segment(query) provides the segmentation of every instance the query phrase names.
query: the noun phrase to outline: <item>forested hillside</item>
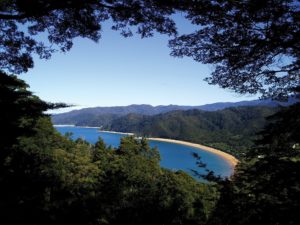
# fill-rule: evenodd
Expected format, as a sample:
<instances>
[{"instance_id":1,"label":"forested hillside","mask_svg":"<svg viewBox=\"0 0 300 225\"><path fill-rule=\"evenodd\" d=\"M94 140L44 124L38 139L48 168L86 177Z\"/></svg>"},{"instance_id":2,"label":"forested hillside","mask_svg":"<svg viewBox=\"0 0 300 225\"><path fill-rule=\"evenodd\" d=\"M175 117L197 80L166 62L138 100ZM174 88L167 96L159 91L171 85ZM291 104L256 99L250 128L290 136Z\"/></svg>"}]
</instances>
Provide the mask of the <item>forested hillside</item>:
<instances>
[{"instance_id":1,"label":"forested hillside","mask_svg":"<svg viewBox=\"0 0 300 225\"><path fill-rule=\"evenodd\" d=\"M156 137L177 139L199 143L222 149L239 157L243 155L253 144L253 140L258 137L254 137L266 124L266 118L276 112L279 108L269 107L258 106L254 107L244 107L230 108L218 111L212 112L197 110L177 111L151 116L132 114L113 120L111 124L102 128L105 129L123 132L132 132L142 136Z\"/></svg>"},{"instance_id":2,"label":"forested hillside","mask_svg":"<svg viewBox=\"0 0 300 225\"><path fill-rule=\"evenodd\" d=\"M53 123L56 124L64 124L80 126L89 126L94 127L105 126L109 126L112 122L113 120L118 118L122 116L121 115L113 114L99 114L101 115L90 113L81 113L79 114L74 115L70 116L68 115L66 116L61 114L56 116L57 115L53 115L51 118Z\"/></svg>"},{"instance_id":3,"label":"forested hillside","mask_svg":"<svg viewBox=\"0 0 300 225\"><path fill-rule=\"evenodd\" d=\"M173 111L180 110L190 110L195 109L209 111L215 111L225 109L230 107L249 106L263 106L276 107L280 105L283 106L288 106L295 103L297 100L291 97L287 102L280 102L273 100L269 99L259 100L246 101L234 102L221 102L197 106L178 106L180 105L153 106L144 104L142 105L117 106L111 107L101 107L85 108L64 113L54 114L52 116L52 122L55 124L70 124L80 126L96 126L100 127L109 125L113 119L131 114L150 115L156 115Z\"/></svg>"}]
</instances>

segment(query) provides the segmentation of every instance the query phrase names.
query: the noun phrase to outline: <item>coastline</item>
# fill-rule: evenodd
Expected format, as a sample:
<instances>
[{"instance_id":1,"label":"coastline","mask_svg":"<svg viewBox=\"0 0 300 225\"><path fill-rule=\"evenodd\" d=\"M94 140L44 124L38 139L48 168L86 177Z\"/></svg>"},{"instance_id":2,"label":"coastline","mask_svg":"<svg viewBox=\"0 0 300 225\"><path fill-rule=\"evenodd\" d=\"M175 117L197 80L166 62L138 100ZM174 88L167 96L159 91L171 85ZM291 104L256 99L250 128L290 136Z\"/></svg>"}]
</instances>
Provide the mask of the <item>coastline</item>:
<instances>
[{"instance_id":1,"label":"coastline","mask_svg":"<svg viewBox=\"0 0 300 225\"><path fill-rule=\"evenodd\" d=\"M110 131L98 130L98 132L106 133L119 134L132 135L136 135L133 133L128 133L122 132Z\"/></svg>"},{"instance_id":2,"label":"coastline","mask_svg":"<svg viewBox=\"0 0 300 225\"><path fill-rule=\"evenodd\" d=\"M238 159L228 153L225 152L214 148L199 144L190 142L172 139L160 138L146 138L146 139L151 141L151 140L155 141L166 142L184 145L186 146L193 147L197 149L199 149L210 152L219 156L225 160L230 166L233 171L235 167L239 161ZM135 135L134 133L118 132L114 131L110 131L100 130L101 127L95 127L81 126L69 125L65 125L61 124L63 125L52 125L55 127L72 127L91 128L97 128L99 129L97 132L117 134L131 135ZM138 137L136 138L141 138L139 137Z\"/></svg>"},{"instance_id":3,"label":"coastline","mask_svg":"<svg viewBox=\"0 0 300 225\"><path fill-rule=\"evenodd\" d=\"M53 127L72 127L87 128L93 128L100 129L96 132L108 133L117 134L132 135L136 135L133 133L119 132L113 131L109 131L101 130L100 131L101 127L83 126L78 126L70 124L53 124Z\"/></svg>"},{"instance_id":4,"label":"coastline","mask_svg":"<svg viewBox=\"0 0 300 225\"><path fill-rule=\"evenodd\" d=\"M53 127L72 127L87 128L100 128L102 127L98 127L86 126L78 126L71 124L53 124Z\"/></svg>"},{"instance_id":5,"label":"coastline","mask_svg":"<svg viewBox=\"0 0 300 225\"><path fill-rule=\"evenodd\" d=\"M199 149L210 152L217 155L221 157L228 162L231 168L234 169L237 164L240 161L228 153L222 151L217 149L199 144L189 142L185 141L176 140L172 139L158 138L148 138L146 139L152 141L150 140L156 141L174 143L184 145L197 148L198 149Z\"/></svg>"}]
</instances>

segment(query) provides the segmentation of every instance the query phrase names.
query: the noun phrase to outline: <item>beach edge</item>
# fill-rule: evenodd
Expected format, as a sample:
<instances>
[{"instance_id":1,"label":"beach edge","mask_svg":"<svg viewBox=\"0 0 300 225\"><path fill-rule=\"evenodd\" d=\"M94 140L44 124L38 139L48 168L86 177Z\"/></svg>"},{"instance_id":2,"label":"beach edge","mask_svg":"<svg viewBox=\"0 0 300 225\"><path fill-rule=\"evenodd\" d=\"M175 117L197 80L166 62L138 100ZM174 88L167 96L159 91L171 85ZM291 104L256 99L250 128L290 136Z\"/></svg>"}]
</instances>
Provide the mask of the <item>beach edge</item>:
<instances>
[{"instance_id":1,"label":"beach edge","mask_svg":"<svg viewBox=\"0 0 300 225\"><path fill-rule=\"evenodd\" d=\"M179 144L192 147L206 151L210 152L219 156L225 160L230 166L233 170L239 162L239 160L232 155L223 151L207 146L195 143L179 140L170 139L164 138L154 138L150 137L152 138L147 138L147 140L152 141L166 142Z\"/></svg>"}]
</instances>

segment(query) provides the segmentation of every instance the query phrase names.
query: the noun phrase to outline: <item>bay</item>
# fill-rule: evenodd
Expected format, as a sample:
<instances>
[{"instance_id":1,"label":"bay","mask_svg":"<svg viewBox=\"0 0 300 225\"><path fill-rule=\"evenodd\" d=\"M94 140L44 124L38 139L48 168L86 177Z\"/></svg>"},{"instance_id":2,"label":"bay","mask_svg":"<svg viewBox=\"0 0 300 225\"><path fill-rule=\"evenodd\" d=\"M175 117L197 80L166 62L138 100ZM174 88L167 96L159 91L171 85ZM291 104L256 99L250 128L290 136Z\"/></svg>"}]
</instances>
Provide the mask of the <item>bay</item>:
<instances>
[{"instance_id":1,"label":"bay","mask_svg":"<svg viewBox=\"0 0 300 225\"><path fill-rule=\"evenodd\" d=\"M160 153L161 159L160 165L165 168L175 171L182 170L193 176L194 176L192 170L196 170L200 172L204 172L204 170L197 167L196 160L192 155L193 151L197 153L201 156L201 160L206 164L208 169L214 171L215 174L223 177L227 177L231 175L233 171L230 164L226 160L219 156L210 152L196 148L180 144L167 142L155 141L151 140L149 143L151 147L157 147ZM106 144L116 148L119 146L121 138L128 134L102 132L97 128L81 127L67 126L56 126L55 128L62 134L69 132L73 133L72 139L82 138L90 143L94 144L98 139L99 135L103 139Z\"/></svg>"}]
</instances>

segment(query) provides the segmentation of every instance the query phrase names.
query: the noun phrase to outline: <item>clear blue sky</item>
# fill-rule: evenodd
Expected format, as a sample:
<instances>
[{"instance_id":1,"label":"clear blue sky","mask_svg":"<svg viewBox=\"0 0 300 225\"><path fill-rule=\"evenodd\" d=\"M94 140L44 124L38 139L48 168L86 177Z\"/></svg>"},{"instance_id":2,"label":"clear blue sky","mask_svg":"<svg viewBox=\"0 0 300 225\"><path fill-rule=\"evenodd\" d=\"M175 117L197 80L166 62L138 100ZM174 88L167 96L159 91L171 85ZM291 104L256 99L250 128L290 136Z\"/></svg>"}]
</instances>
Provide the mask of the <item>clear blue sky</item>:
<instances>
[{"instance_id":1,"label":"clear blue sky","mask_svg":"<svg viewBox=\"0 0 300 225\"><path fill-rule=\"evenodd\" d=\"M86 39L76 39L70 52L54 54L49 61L35 59L35 68L22 76L30 85L30 90L44 100L52 102L63 102L76 105L80 108L98 106L111 106L137 104L166 105L172 104L183 105L199 105L217 102L250 100L256 98L252 96L242 96L231 91L222 89L216 86L208 85L203 79L208 76L212 70L212 65L203 65L188 58L174 58L170 56L170 50L167 46L168 37L158 34L151 38L142 39L137 35L130 38L123 38L118 32L109 30L109 24L105 24L102 37L98 44ZM181 32L194 29L177 16Z\"/></svg>"}]
</instances>

